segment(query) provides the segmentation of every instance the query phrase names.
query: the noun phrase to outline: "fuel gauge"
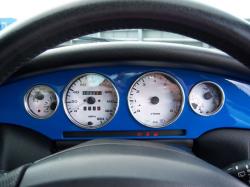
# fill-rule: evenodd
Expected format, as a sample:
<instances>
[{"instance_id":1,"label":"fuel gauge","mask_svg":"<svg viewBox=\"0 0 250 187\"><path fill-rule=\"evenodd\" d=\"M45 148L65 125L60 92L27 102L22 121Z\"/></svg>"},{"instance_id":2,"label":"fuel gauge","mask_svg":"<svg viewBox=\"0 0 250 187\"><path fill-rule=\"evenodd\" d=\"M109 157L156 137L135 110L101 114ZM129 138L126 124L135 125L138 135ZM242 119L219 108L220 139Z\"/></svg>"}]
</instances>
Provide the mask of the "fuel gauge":
<instances>
[{"instance_id":1,"label":"fuel gauge","mask_svg":"<svg viewBox=\"0 0 250 187\"><path fill-rule=\"evenodd\" d=\"M208 116L213 115L220 111L224 103L224 93L221 87L217 84L209 81L205 81L197 84L193 87L189 95L189 101L190 105L194 112L195 112L200 115L204 116Z\"/></svg>"},{"instance_id":2,"label":"fuel gauge","mask_svg":"<svg viewBox=\"0 0 250 187\"><path fill-rule=\"evenodd\" d=\"M58 104L58 98L54 90L51 88L45 85L37 85L30 89L25 96L24 101L25 108L26 110L32 117L40 119L44 119L48 118L53 115L57 108Z\"/></svg>"}]
</instances>

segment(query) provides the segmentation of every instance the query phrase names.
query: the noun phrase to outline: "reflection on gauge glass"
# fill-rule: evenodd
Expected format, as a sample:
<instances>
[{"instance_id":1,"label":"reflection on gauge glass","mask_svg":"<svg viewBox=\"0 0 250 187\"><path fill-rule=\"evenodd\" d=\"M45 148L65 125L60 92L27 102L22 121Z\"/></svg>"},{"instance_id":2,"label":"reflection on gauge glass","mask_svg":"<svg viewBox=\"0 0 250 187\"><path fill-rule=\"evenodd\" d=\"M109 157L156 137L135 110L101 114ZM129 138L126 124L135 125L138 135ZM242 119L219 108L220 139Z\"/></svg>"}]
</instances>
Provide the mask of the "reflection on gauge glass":
<instances>
[{"instance_id":1,"label":"reflection on gauge glass","mask_svg":"<svg viewBox=\"0 0 250 187\"><path fill-rule=\"evenodd\" d=\"M220 86L215 83L208 81L203 82L199 83L193 87L189 95L189 102L192 109L198 114L205 116L209 116L214 114L218 112L222 107L224 103L224 93Z\"/></svg>"},{"instance_id":2,"label":"reflection on gauge glass","mask_svg":"<svg viewBox=\"0 0 250 187\"><path fill-rule=\"evenodd\" d=\"M146 126L153 128L160 128L166 126L176 120L182 111L184 102L184 96L182 88L178 82L171 76L161 72L151 72L143 75L138 79L134 83L131 88L128 95L128 102L129 108L131 113L137 121Z\"/></svg>"},{"instance_id":3,"label":"reflection on gauge glass","mask_svg":"<svg viewBox=\"0 0 250 187\"><path fill-rule=\"evenodd\" d=\"M27 112L33 117L40 119L45 119L53 115L57 108L58 104L58 98L54 90L51 88L45 85L37 85L30 89L25 96L24 101Z\"/></svg>"},{"instance_id":4,"label":"reflection on gauge glass","mask_svg":"<svg viewBox=\"0 0 250 187\"><path fill-rule=\"evenodd\" d=\"M65 90L63 98L64 106L65 111L70 120L75 124L80 127L90 129L94 129L102 127L112 120L118 108L119 97L116 89L110 80L102 75L93 73L87 73L89 74L84 74L77 77L71 81Z\"/></svg>"}]
</instances>

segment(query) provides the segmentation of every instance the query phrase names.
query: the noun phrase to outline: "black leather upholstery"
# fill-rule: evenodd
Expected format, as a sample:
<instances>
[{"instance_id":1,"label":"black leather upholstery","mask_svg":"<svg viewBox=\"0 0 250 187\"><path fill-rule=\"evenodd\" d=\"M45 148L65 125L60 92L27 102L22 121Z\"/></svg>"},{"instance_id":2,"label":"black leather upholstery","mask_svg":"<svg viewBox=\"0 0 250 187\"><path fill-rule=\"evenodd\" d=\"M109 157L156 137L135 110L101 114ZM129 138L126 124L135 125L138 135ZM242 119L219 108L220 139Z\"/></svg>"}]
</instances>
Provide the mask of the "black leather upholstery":
<instances>
[{"instance_id":1,"label":"black leather upholstery","mask_svg":"<svg viewBox=\"0 0 250 187\"><path fill-rule=\"evenodd\" d=\"M0 38L0 83L4 82L5 80L31 59L45 50L54 46L60 43L79 36L103 30L123 28L133 28L138 27L172 31L192 37L208 43L228 53L250 68L250 55L249 51L250 45L250 28L248 23L230 15L213 8L205 6L201 6L199 3L190 1L159 0L85 0L69 4L33 18L31 20L11 26L1 33Z\"/></svg>"}]
</instances>

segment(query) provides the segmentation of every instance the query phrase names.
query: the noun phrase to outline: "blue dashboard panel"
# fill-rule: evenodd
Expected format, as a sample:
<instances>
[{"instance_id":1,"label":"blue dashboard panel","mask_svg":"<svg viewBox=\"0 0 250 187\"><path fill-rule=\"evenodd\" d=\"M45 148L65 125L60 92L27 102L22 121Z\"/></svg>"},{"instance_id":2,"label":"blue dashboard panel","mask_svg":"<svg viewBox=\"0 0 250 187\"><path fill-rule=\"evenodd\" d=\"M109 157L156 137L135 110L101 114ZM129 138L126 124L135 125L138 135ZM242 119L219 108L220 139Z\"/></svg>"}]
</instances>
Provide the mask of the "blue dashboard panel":
<instances>
[{"instance_id":1,"label":"blue dashboard panel","mask_svg":"<svg viewBox=\"0 0 250 187\"><path fill-rule=\"evenodd\" d=\"M202 72L178 69L170 68L157 68L138 66L104 66L102 67L90 67L62 70L31 76L10 82L0 87L0 123L25 127L38 132L54 140L70 140L87 139L107 137L106 132L116 134L113 138L146 139L191 139L196 138L206 132L220 128L239 128L250 129L250 85L247 83L215 75ZM161 71L169 74L176 78L183 87L185 98L185 102L183 111L178 119L173 123L166 127L158 129L154 129L143 126L133 118L129 111L127 101L127 95L131 86L136 79L143 74L152 71ZM120 98L119 108L113 120L103 127L95 130L90 130L82 129L73 124L67 117L64 111L62 98L64 89L73 78L84 73L99 73L108 77L112 80L118 91ZM188 96L190 91L193 86L202 81L212 81L220 85L225 94L225 102L223 107L217 114L207 117L199 115L193 112L188 102ZM36 119L30 116L25 109L24 104L24 97L27 91L32 87L40 84L49 86L56 91L60 99L58 108L54 115L47 119ZM75 137L64 136L73 132L77 132L81 135ZM169 134L164 132L172 132L175 130L183 133L175 134ZM87 136L78 132L89 132Z\"/></svg>"}]
</instances>

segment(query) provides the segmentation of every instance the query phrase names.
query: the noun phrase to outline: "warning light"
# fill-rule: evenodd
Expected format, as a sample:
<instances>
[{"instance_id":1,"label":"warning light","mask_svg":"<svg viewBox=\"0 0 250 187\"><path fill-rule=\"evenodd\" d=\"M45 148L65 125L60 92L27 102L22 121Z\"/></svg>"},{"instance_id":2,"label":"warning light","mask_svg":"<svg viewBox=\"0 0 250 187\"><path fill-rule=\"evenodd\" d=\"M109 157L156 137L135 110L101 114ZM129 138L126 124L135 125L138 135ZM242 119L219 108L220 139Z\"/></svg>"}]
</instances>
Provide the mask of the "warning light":
<instances>
[{"instance_id":1,"label":"warning light","mask_svg":"<svg viewBox=\"0 0 250 187\"><path fill-rule=\"evenodd\" d=\"M154 136L159 136L159 133L158 132L154 132L153 135Z\"/></svg>"},{"instance_id":2,"label":"warning light","mask_svg":"<svg viewBox=\"0 0 250 187\"><path fill-rule=\"evenodd\" d=\"M164 136L184 136L186 135L186 131L184 130L161 130L157 131L125 131L112 131L98 132L94 131L84 132L64 132L64 137L68 138L77 137L77 138L88 137L92 138L93 137L122 137L126 136L129 137L133 137L137 136L138 138L149 137L155 137L153 138Z\"/></svg>"},{"instance_id":3,"label":"warning light","mask_svg":"<svg viewBox=\"0 0 250 187\"><path fill-rule=\"evenodd\" d=\"M143 136L143 133L141 132L137 132L137 136Z\"/></svg>"}]
</instances>

